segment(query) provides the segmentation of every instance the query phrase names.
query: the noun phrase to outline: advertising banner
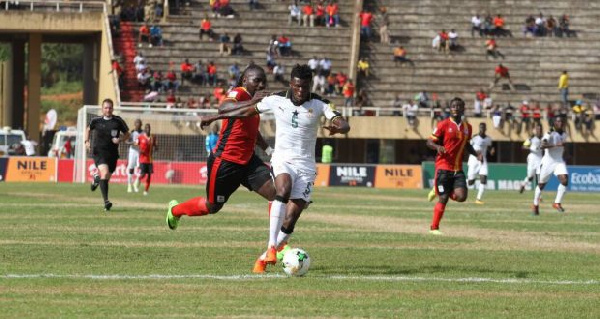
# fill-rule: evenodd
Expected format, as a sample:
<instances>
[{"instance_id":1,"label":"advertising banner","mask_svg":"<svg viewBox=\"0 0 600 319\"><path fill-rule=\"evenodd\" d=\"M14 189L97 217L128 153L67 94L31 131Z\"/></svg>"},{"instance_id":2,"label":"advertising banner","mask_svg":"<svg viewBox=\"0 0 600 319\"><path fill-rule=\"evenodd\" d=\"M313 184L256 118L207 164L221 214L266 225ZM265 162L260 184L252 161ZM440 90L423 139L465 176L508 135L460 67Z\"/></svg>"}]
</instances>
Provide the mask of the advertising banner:
<instances>
[{"instance_id":1,"label":"advertising banner","mask_svg":"<svg viewBox=\"0 0 600 319\"><path fill-rule=\"evenodd\" d=\"M58 162L58 167L57 178L58 182L66 182L70 183L73 182L73 178L74 176L73 172L74 166L74 160L72 159L59 159Z\"/></svg>"},{"instance_id":2,"label":"advertising banner","mask_svg":"<svg viewBox=\"0 0 600 319\"><path fill-rule=\"evenodd\" d=\"M330 171L329 186L360 186L373 187L375 174L375 166L363 165L330 165Z\"/></svg>"},{"instance_id":3,"label":"advertising banner","mask_svg":"<svg viewBox=\"0 0 600 319\"><path fill-rule=\"evenodd\" d=\"M488 175L487 190L512 190L519 191L521 183L526 177L526 164L508 164L488 163ZM423 176L423 185L427 188L433 187L434 174L435 174L433 162L422 162ZM552 191L556 191L558 184L551 182L557 180L553 177L544 190ZM466 175L468 172L466 161L463 166ZM476 178L476 188L479 183L479 178ZM527 189L532 190L531 182ZM572 168L568 167L569 171Z\"/></svg>"},{"instance_id":4,"label":"advertising banner","mask_svg":"<svg viewBox=\"0 0 600 319\"><path fill-rule=\"evenodd\" d=\"M8 158L4 158L0 157L0 182L6 181L5 180L6 176L6 172L8 163Z\"/></svg>"},{"instance_id":5,"label":"advertising banner","mask_svg":"<svg viewBox=\"0 0 600 319\"><path fill-rule=\"evenodd\" d=\"M6 182L55 182L55 164L56 166L55 158L41 157L9 157L6 173Z\"/></svg>"},{"instance_id":6,"label":"advertising banner","mask_svg":"<svg viewBox=\"0 0 600 319\"><path fill-rule=\"evenodd\" d=\"M317 164L317 175L315 181L315 186L318 187L324 187L329 186L330 172L330 165L326 164Z\"/></svg>"},{"instance_id":7,"label":"advertising banner","mask_svg":"<svg viewBox=\"0 0 600 319\"><path fill-rule=\"evenodd\" d=\"M374 184L376 188L422 188L423 186L422 182L421 165L378 165L376 168L375 180Z\"/></svg>"},{"instance_id":8,"label":"advertising banner","mask_svg":"<svg viewBox=\"0 0 600 319\"><path fill-rule=\"evenodd\" d=\"M207 174L206 162L177 162L155 161L153 165L154 174L152 176L152 183L161 184L169 184L173 183L180 184L206 184L208 175ZM127 160L119 160L117 163L117 167L111 178L111 183L127 183ZM93 178L93 172L97 170L92 160L88 160L87 163L88 170L87 181L91 183Z\"/></svg>"},{"instance_id":9,"label":"advertising banner","mask_svg":"<svg viewBox=\"0 0 600 319\"><path fill-rule=\"evenodd\" d=\"M569 174L568 191L591 192L600 192L600 167L588 166L566 166ZM559 183L557 178L552 177L546 187L552 187L552 189L556 189Z\"/></svg>"}]
</instances>

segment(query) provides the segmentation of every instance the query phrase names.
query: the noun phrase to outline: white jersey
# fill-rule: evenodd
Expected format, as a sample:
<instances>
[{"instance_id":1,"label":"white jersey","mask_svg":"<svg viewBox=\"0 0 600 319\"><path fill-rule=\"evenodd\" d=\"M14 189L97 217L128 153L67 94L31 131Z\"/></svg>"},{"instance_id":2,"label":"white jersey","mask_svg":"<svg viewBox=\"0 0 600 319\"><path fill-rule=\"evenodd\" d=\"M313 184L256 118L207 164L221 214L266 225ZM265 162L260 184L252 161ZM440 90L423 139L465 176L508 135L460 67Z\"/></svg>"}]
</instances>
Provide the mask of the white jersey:
<instances>
[{"instance_id":1,"label":"white jersey","mask_svg":"<svg viewBox=\"0 0 600 319\"><path fill-rule=\"evenodd\" d=\"M530 154L532 154L537 157L541 158L543 154L543 150L541 148L541 140L538 136L534 136L528 140L529 142L529 146Z\"/></svg>"},{"instance_id":2,"label":"white jersey","mask_svg":"<svg viewBox=\"0 0 600 319\"><path fill-rule=\"evenodd\" d=\"M307 170L312 172L316 172L315 156L315 147L318 129L321 124L320 120L323 115L329 120L341 115L328 100L323 99L317 95L311 93L311 98L306 102L299 106L293 105L289 92L285 91L266 97L256 105L256 109L260 114L269 111L273 112L276 122L276 135L274 152L272 156L272 162L283 161L290 163L302 170Z\"/></svg>"},{"instance_id":3,"label":"white jersey","mask_svg":"<svg viewBox=\"0 0 600 319\"><path fill-rule=\"evenodd\" d=\"M139 154L139 147L140 146L133 144L137 142L139 135L144 131L140 130L141 131L132 130L130 137L130 142L132 143L129 148L129 153L135 153Z\"/></svg>"},{"instance_id":4,"label":"white jersey","mask_svg":"<svg viewBox=\"0 0 600 319\"><path fill-rule=\"evenodd\" d=\"M555 147L546 148L542 160L545 162L564 162L563 156L564 152L564 146L553 146ZM547 141L549 145L555 145L559 144L564 145L568 137L566 132L559 133L555 131L550 131L552 132L547 133L542 137L542 141Z\"/></svg>"},{"instance_id":5,"label":"white jersey","mask_svg":"<svg viewBox=\"0 0 600 319\"><path fill-rule=\"evenodd\" d=\"M479 134L474 136L470 139L470 143L473 147L475 151L480 152L483 156L483 162L486 163L487 161L486 156L488 148L492 145L492 141L490 137L489 136L483 137L482 138ZM475 160L477 160L477 157L471 154L469 158L470 162L471 161L471 157Z\"/></svg>"}]
</instances>

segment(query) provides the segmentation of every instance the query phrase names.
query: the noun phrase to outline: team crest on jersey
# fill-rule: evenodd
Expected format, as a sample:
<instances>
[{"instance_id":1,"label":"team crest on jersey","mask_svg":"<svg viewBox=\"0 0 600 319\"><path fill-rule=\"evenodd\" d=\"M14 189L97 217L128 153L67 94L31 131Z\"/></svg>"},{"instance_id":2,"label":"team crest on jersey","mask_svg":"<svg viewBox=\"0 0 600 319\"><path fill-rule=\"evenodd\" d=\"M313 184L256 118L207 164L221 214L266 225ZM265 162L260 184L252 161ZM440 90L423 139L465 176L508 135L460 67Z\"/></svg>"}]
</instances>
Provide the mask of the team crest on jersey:
<instances>
[{"instance_id":1,"label":"team crest on jersey","mask_svg":"<svg viewBox=\"0 0 600 319\"><path fill-rule=\"evenodd\" d=\"M236 99L238 94L238 92L233 90L229 92L227 96L229 98L231 98Z\"/></svg>"},{"instance_id":2,"label":"team crest on jersey","mask_svg":"<svg viewBox=\"0 0 600 319\"><path fill-rule=\"evenodd\" d=\"M468 129L469 128L465 127L464 132L466 134L468 134Z\"/></svg>"},{"instance_id":3,"label":"team crest on jersey","mask_svg":"<svg viewBox=\"0 0 600 319\"><path fill-rule=\"evenodd\" d=\"M448 131L450 132L448 133L450 133L454 132L453 131L452 127L451 129L450 127Z\"/></svg>"},{"instance_id":4,"label":"team crest on jersey","mask_svg":"<svg viewBox=\"0 0 600 319\"><path fill-rule=\"evenodd\" d=\"M306 111L308 111L308 115L307 115L309 118L313 116L313 110L314 109L310 108Z\"/></svg>"}]
</instances>

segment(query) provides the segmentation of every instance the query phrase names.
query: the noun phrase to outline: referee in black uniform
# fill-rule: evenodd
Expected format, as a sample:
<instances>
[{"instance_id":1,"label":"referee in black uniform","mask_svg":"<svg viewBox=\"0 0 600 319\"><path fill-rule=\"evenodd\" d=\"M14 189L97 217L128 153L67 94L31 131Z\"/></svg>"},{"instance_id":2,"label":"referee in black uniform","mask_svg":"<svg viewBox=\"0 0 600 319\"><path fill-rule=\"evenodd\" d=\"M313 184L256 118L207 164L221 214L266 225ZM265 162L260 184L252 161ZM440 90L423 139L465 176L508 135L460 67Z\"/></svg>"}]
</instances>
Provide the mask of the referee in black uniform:
<instances>
[{"instance_id":1,"label":"referee in black uniform","mask_svg":"<svg viewBox=\"0 0 600 319\"><path fill-rule=\"evenodd\" d=\"M128 126L121 117L113 115L114 104L111 99L105 99L102 104L102 116L97 117L92 119L85 133L85 145L88 150L91 148L94 161L100 175L98 180L96 176L90 190L94 191L99 185L101 190L104 201L104 207L105 211L109 211L113 205L108 199L108 185L111 175L115 170L119 156L118 149L119 143L128 140L130 135ZM94 130L93 147L90 147L90 132Z\"/></svg>"}]
</instances>

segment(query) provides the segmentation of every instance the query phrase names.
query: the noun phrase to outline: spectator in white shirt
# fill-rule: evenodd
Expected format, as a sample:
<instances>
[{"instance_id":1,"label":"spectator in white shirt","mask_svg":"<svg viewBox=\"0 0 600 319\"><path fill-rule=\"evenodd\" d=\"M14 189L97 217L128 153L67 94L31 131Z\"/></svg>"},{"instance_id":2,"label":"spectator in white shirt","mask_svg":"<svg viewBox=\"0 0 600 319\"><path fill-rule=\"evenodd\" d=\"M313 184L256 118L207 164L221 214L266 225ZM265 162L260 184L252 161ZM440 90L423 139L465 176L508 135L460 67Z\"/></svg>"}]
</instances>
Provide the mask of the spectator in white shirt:
<instances>
[{"instance_id":1,"label":"spectator in white shirt","mask_svg":"<svg viewBox=\"0 0 600 319\"><path fill-rule=\"evenodd\" d=\"M449 44L450 50L451 50L455 49L458 45L457 41L458 39L458 35L455 30L456 29L451 29L451 30L448 34L449 40Z\"/></svg>"},{"instance_id":2,"label":"spectator in white shirt","mask_svg":"<svg viewBox=\"0 0 600 319\"><path fill-rule=\"evenodd\" d=\"M35 147L38 145L37 142L34 141L29 139L29 138L28 134L26 140L21 141L21 145L23 145L25 151L25 155L30 156L34 156L36 155L36 151Z\"/></svg>"},{"instance_id":3,"label":"spectator in white shirt","mask_svg":"<svg viewBox=\"0 0 600 319\"><path fill-rule=\"evenodd\" d=\"M309 59L307 63L311 70L312 70L314 76L317 72L317 70L319 66L319 61L316 56L314 56L310 59Z\"/></svg>"},{"instance_id":4,"label":"spectator in white shirt","mask_svg":"<svg viewBox=\"0 0 600 319\"><path fill-rule=\"evenodd\" d=\"M297 0L295 0L294 3L289 6L288 7L288 8L290 12L288 23L290 25L292 24L292 20L295 19L298 21L298 25L301 25L302 20L301 17L301 11L298 5L298 4Z\"/></svg>"},{"instance_id":5,"label":"spectator in white shirt","mask_svg":"<svg viewBox=\"0 0 600 319\"><path fill-rule=\"evenodd\" d=\"M139 53L134 57L133 62L134 63L136 67L140 64L142 63L145 64L145 58L143 56L141 52L137 52Z\"/></svg>"},{"instance_id":6,"label":"spectator in white shirt","mask_svg":"<svg viewBox=\"0 0 600 319\"><path fill-rule=\"evenodd\" d=\"M474 15L471 20L472 25L471 34L473 38L476 31L477 32L478 32L481 38L483 36L483 32L481 28L481 24L482 22L478 14Z\"/></svg>"},{"instance_id":7,"label":"spectator in white shirt","mask_svg":"<svg viewBox=\"0 0 600 319\"><path fill-rule=\"evenodd\" d=\"M332 63L331 60L326 57L325 57L319 61L319 67L320 69L319 74L325 77L329 76L329 75L331 71L331 67Z\"/></svg>"}]
</instances>

